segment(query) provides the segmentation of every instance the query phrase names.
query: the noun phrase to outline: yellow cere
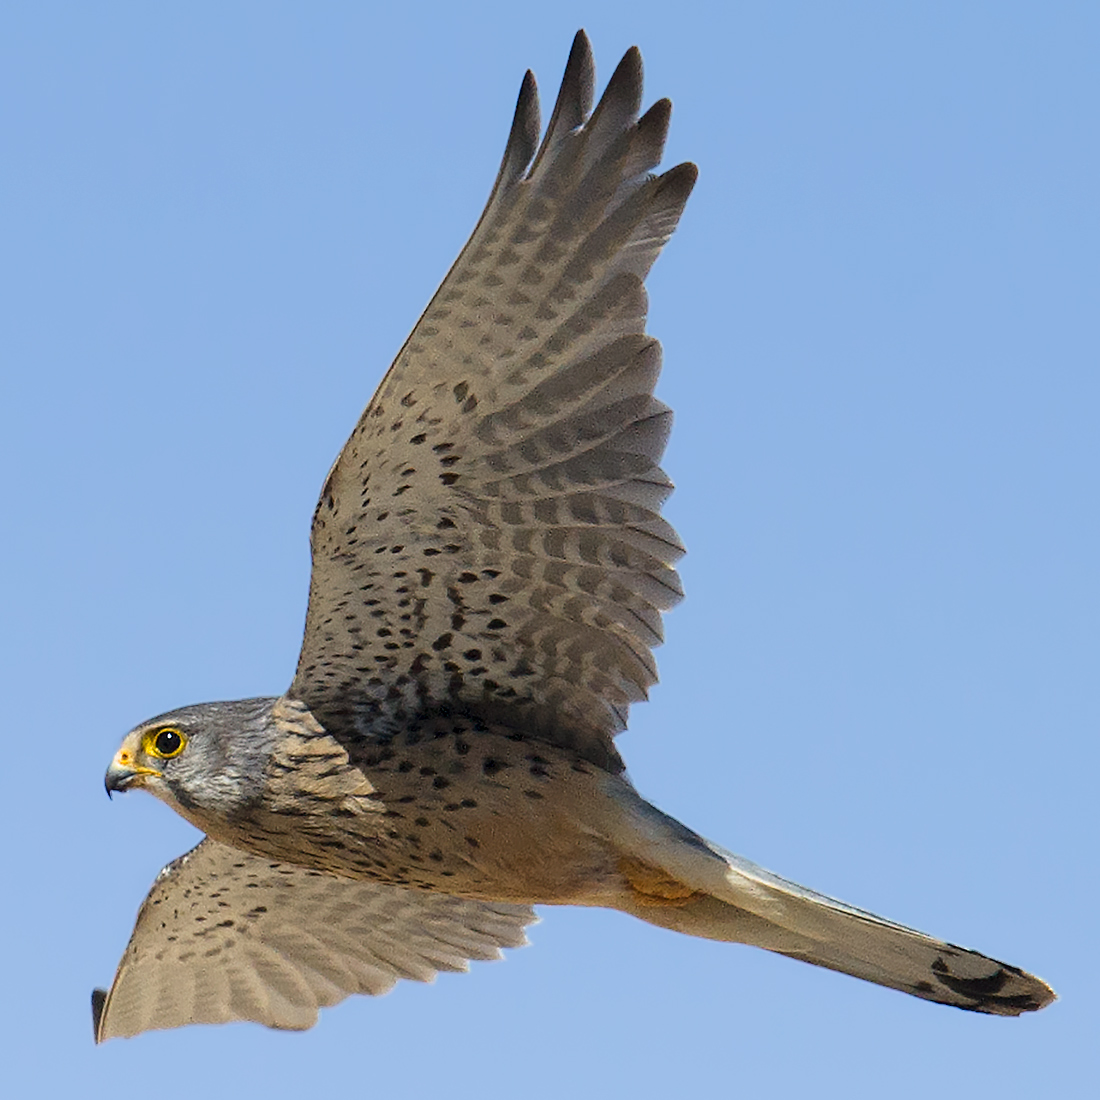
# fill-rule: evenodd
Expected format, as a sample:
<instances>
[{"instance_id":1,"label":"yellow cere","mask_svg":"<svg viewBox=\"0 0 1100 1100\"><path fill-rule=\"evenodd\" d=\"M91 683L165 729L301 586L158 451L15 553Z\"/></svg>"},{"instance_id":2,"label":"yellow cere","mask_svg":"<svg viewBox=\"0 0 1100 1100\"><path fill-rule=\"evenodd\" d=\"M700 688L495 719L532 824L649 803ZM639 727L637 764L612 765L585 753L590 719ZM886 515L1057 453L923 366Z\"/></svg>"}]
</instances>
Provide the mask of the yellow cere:
<instances>
[{"instance_id":1,"label":"yellow cere","mask_svg":"<svg viewBox=\"0 0 1100 1100\"><path fill-rule=\"evenodd\" d=\"M158 728L148 731L143 738L143 748L147 754L163 759L169 759L179 755L185 747L187 740L183 732L174 727L167 726Z\"/></svg>"}]
</instances>

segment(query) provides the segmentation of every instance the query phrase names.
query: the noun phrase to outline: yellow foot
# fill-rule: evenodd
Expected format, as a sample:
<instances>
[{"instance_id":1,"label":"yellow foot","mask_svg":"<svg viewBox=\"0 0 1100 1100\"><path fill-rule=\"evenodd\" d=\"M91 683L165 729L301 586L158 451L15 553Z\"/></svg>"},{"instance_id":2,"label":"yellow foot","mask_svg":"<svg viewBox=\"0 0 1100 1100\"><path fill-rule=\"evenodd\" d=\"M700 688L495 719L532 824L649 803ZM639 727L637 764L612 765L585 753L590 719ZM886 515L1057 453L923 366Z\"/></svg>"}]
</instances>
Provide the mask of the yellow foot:
<instances>
[{"instance_id":1,"label":"yellow foot","mask_svg":"<svg viewBox=\"0 0 1100 1100\"><path fill-rule=\"evenodd\" d=\"M635 903L643 906L683 907L704 895L667 875L664 871L639 861L624 857L619 860L619 868L633 891Z\"/></svg>"}]
</instances>

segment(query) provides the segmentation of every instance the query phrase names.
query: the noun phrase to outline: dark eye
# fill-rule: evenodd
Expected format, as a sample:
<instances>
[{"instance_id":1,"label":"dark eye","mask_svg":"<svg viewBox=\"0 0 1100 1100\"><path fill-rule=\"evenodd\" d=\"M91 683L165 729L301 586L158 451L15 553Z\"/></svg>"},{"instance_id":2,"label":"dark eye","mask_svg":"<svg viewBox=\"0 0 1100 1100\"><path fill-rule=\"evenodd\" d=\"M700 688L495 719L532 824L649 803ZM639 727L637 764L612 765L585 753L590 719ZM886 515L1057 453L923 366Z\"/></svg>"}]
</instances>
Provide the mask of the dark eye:
<instances>
[{"instance_id":1,"label":"dark eye","mask_svg":"<svg viewBox=\"0 0 1100 1100\"><path fill-rule=\"evenodd\" d=\"M157 732L153 739L152 746L155 754L163 758L169 758L178 754L183 748L184 740L180 732L173 728L164 728Z\"/></svg>"}]
</instances>

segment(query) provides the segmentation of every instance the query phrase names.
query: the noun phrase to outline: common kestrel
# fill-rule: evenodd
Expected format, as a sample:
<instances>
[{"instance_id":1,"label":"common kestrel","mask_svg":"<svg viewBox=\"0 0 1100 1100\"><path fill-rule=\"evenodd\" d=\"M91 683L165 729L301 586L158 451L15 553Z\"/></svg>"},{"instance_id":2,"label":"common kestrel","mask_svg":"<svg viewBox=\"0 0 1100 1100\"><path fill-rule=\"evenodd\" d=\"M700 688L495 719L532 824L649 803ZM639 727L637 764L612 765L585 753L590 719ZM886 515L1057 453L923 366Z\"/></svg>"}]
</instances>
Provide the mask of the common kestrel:
<instances>
[{"instance_id":1,"label":"common kestrel","mask_svg":"<svg viewBox=\"0 0 1100 1100\"><path fill-rule=\"evenodd\" d=\"M672 415L654 396L661 346L645 332L647 272L674 230L696 179L696 166L684 163L656 176L670 117L668 99L639 116L643 70L637 49L627 51L594 111L592 53L583 31L576 38L542 144L535 80L525 75L499 175L475 231L385 376L324 483L312 524L313 567L304 640L295 678L282 697L189 706L144 723L127 735L105 775L108 792L144 787L202 830L207 838L160 874L142 908L110 993L93 993L96 1040L193 1023L246 1019L281 1028L309 1028L319 1009L354 993L383 993L399 978L424 979L522 943L536 903L605 906L690 935L750 944L946 1004L1006 1016L1041 1008L1055 997L1048 985L1019 969L937 940L788 882L718 847L646 802L627 780L613 740L657 676L651 649L662 640L661 614L682 597L675 568L683 547L659 510L673 487L659 467Z\"/></svg>"}]
</instances>

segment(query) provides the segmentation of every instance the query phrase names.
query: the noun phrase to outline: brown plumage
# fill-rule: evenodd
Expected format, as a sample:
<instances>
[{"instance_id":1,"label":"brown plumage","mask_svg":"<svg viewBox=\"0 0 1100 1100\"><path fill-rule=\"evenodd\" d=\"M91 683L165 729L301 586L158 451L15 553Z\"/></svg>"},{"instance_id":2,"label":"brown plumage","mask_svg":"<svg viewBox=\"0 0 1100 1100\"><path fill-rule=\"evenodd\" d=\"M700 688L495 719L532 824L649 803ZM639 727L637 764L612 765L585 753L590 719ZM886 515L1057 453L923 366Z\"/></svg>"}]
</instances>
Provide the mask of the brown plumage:
<instances>
[{"instance_id":1,"label":"brown plumage","mask_svg":"<svg viewBox=\"0 0 1100 1100\"><path fill-rule=\"evenodd\" d=\"M645 332L647 272L675 228L697 175L689 163L656 176L671 112L665 99L641 116L641 57L628 51L592 111L593 61L584 33L577 36L542 145L534 79L526 76L497 181L474 233L390 368L324 483L312 527L313 568L305 636L295 678L284 697L192 706L144 723L128 735L107 773L109 791L142 785L206 832L209 838L162 873L145 904L111 992L93 996L97 1039L188 1023L248 1019L279 1027L310 1027L318 1009L354 992L382 993L400 976L421 979L520 943L534 903L604 905L688 934L751 944L957 1007L1008 1016L1041 1007L1054 995L1040 979L791 884L712 844L644 801L627 781L613 740L657 676L651 649L661 641L661 615L683 595L674 566L684 549L659 511L672 486L659 466L672 415L654 396L661 346Z\"/></svg>"}]
</instances>

